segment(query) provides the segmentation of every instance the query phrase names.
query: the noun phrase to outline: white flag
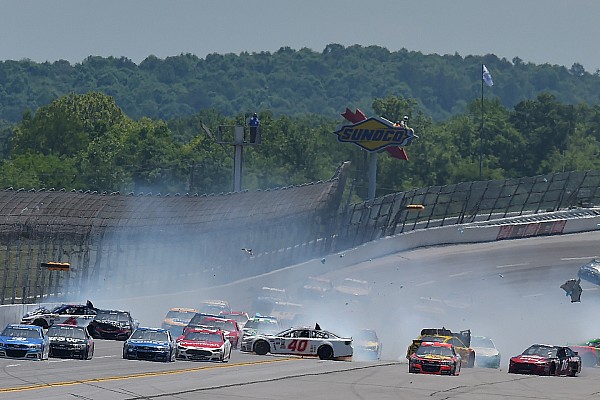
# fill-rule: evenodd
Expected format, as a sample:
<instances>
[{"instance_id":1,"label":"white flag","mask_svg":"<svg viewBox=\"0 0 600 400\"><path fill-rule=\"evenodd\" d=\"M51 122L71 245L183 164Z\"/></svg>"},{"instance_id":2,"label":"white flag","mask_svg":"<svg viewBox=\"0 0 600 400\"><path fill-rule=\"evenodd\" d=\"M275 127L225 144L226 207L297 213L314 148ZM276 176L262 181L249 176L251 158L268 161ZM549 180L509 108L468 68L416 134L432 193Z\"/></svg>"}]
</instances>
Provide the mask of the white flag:
<instances>
[{"instance_id":1,"label":"white flag","mask_svg":"<svg viewBox=\"0 0 600 400\"><path fill-rule=\"evenodd\" d=\"M493 81L490 73L485 65L482 65L482 72L483 70L482 78L489 87L493 86Z\"/></svg>"}]
</instances>

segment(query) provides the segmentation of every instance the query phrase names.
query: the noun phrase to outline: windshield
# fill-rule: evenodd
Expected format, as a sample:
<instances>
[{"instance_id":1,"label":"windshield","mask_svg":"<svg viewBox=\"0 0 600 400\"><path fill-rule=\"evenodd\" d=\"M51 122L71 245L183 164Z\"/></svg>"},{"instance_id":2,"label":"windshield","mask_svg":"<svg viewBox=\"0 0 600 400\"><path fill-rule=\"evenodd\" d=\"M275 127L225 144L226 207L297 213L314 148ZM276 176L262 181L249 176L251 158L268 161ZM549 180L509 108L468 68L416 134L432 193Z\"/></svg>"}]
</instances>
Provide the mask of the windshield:
<instances>
[{"instance_id":1,"label":"windshield","mask_svg":"<svg viewBox=\"0 0 600 400\"><path fill-rule=\"evenodd\" d=\"M542 346L531 346L523 352L523 355L534 355L544 357L552 358L557 356L557 349L552 347Z\"/></svg>"},{"instance_id":2,"label":"windshield","mask_svg":"<svg viewBox=\"0 0 600 400\"><path fill-rule=\"evenodd\" d=\"M113 312L101 310L99 310L96 317L94 318L97 320L105 320L121 322L127 322L129 321L128 314L124 312Z\"/></svg>"},{"instance_id":3,"label":"windshield","mask_svg":"<svg viewBox=\"0 0 600 400\"><path fill-rule=\"evenodd\" d=\"M259 333L276 333L280 331L279 324L275 321L264 320L264 321L249 320L243 328L254 329Z\"/></svg>"},{"instance_id":4,"label":"windshield","mask_svg":"<svg viewBox=\"0 0 600 400\"><path fill-rule=\"evenodd\" d=\"M223 340L221 335L216 333L206 332L198 332L190 331L192 332L188 332L185 336L185 340L196 341L222 342Z\"/></svg>"},{"instance_id":5,"label":"windshield","mask_svg":"<svg viewBox=\"0 0 600 400\"><path fill-rule=\"evenodd\" d=\"M187 320L189 321L195 314L195 312L189 311L176 311L172 310L167 313L166 318L174 319Z\"/></svg>"},{"instance_id":6,"label":"windshield","mask_svg":"<svg viewBox=\"0 0 600 400\"><path fill-rule=\"evenodd\" d=\"M444 342L445 338L437 336L423 336L419 339L423 342Z\"/></svg>"},{"instance_id":7,"label":"windshield","mask_svg":"<svg viewBox=\"0 0 600 400\"><path fill-rule=\"evenodd\" d=\"M21 328L8 326L3 330L2 335L3 336L22 338L34 338L38 339L41 337L39 331L34 329Z\"/></svg>"},{"instance_id":8,"label":"windshield","mask_svg":"<svg viewBox=\"0 0 600 400\"><path fill-rule=\"evenodd\" d=\"M47 334L51 337L64 337L69 338L84 339L86 338L84 330L86 328L67 327L63 326L59 326L53 325L55 326L50 327Z\"/></svg>"},{"instance_id":9,"label":"windshield","mask_svg":"<svg viewBox=\"0 0 600 400\"><path fill-rule=\"evenodd\" d=\"M471 339L471 347L490 348L495 348L494 343L489 339L487 338L473 337Z\"/></svg>"},{"instance_id":10,"label":"windshield","mask_svg":"<svg viewBox=\"0 0 600 400\"><path fill-rule=\"evenodd\" d=\"M201 325L203 325L217 328L223 330L231 331L235 331L235 326L233 322L231 321L222 321L216 320L206 319L204 320L203 320Z\"/></svg>"},{"instance_id":11,"label":"windshield","mask_svg":"<svg viewBox=\"0 0 600 400\"><path fill-rule=\"evenodd\" d=\"M168 336L166 332L156 331L136 330L130 338L133 339L141 339L151 341L158 341L165 342L169 341Z\"/></svg>"},{"instance_id":12,"label":"windshield","mask_svg":"<svg viewBox=\"0 0 600 400\"><path fill-rule=\"evenodd\" d=\"M367 341L378 341L378 338L375 332L370 330L361 330L356 337L357 339Z\"/></svg>"},{"instance_id":13,"label":"windshield","mask_svg":"<svg viewBox=\"0 0 600 400\"><path fill-rule=\"evenodd\" d=\"M433 346L427 345L429 346L421 346L417 349L416 354L417 356L434 355L448 356L449 357L454 356L450 347L442 346Z\"/></svg>"}]
</instances>

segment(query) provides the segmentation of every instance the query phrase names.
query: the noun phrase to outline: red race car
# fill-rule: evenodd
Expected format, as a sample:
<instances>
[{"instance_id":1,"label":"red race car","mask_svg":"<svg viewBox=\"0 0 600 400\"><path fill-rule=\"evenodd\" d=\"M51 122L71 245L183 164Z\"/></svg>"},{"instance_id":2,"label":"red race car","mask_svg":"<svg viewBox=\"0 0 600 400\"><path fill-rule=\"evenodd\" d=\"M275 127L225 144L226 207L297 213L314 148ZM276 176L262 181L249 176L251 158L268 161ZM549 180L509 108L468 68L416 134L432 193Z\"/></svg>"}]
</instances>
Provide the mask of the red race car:
<instances>
[{"instance_id":1,"label":"red race car","mask_svg":"<svg viewBox=\"0 0 600 400\"><path fill-rule=\"evenodd\" d=\"M528 348L520 355L510 358L508 373L513 373L543 375L558 376L563 375L574 376L581 372L582 361L579 355L569 347L538 344L534 344Z\"/></svg>"},{"instance_id":2,"label":"red race car","mask_svg":"<svg viewBox=\"0 0 600 400\"><path fill-rule=\"evenodd\" d=\"M449 343L437 342L422 342L417 349L409 358L409 372L414 373L446 375L459 375L461 367L461 357L456 351L453 345Z\"/></svg>"},{"instance_id":3,"label":"red race car","mask_svg":"<svg viewBox=\"0 0 600 400\"><path fill-rule=\"evenodd\" d=\"M176 358L184 360L211 360L225 362L229 362L231 355L231 344L222 331L217 329L195 328L190 328L184 335L177 339L177 349Z\"/></svg>"},{"instance_id":4,"label":"red race car","mask_svg":"<svg viewBox=\"0 0 600 400\"><path fill-rule=\"evenodd\" d=\"M206 317L202 320L201 325L203 326L221 330L225 335L226 338L230 341L233 348L238 348L238 345L241 344L242 335L243 333L238 324L236 320L232 319L213 317Z\"/></svg>"}]
</instances>

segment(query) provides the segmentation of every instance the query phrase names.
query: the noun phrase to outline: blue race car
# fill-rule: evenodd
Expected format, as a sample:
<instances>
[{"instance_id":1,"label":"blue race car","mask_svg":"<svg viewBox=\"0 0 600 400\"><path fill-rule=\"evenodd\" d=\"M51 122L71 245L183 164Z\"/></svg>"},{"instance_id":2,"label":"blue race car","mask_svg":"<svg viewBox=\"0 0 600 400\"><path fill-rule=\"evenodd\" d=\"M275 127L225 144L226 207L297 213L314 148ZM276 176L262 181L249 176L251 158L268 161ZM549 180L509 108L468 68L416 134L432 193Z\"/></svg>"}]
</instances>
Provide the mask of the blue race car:
<instances>
[{"instance_id":1,"label":"blue race car","mask_svg":"<svg viewBox=\"0 0 600 400\"><path fill-rule=\"evenodd\" d=\"M8 324L0 335L0 357L41 360L48 359L49 355L49 340L41 327L32 325Z\"/></svg>"},{"instance_id":2,"label":"blue race car","mask_svg":"<svg viewBox=\"0 0 600 400\"><path fill-rule=\"evenodd\" d=\"M590 262L580 267L578 274L579 278L600 286L600 259L592 259Z\"/></svg>"},{"instance_id":3,"label":"blue race car","mask_svg":"<svg viewBox=\"0 0 600 400\"><path fill-rule=\"evenodd\" d=\"M147 328L144 327L136 329L128 339L124 342L123 351L123 359L132 359L170 362L175 361L176 351L176 345L169 330L158 328Z\"/></svg>"}]
</instances>

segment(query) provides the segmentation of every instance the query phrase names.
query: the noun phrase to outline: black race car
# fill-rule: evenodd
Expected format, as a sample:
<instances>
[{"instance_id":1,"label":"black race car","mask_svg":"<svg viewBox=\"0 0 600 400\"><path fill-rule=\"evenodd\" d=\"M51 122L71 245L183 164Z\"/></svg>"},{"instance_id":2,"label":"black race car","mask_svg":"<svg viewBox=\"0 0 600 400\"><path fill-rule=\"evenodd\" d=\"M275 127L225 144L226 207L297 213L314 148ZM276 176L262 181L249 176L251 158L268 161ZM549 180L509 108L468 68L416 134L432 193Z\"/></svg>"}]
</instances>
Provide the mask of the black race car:
<instances>
[{"instance_id":1,"label":"black race car","mask_svg":"<svg viewBox=\"0 0 600 400\"><path fill-rule=\"evenodd\" d=\"M112 310L97 310L97 313L93 320L88 324L88 331L93 338L97 338L117 340L127 340L133 332L139 325L138 321L133 319L128 311Z\"/></svg>"},{"instance_id":2,"label":"black race car","mask_svg":"<svg viewBox=\"0 0 600 400\"><path fill-rule=\"evenodd\" d=\"M50 357L64 358L78 358L84 360L92 358L94 353L94 342L92 338L85 327L79 326L60 324L55 324L48 329L47 335L49 338L50 347L49 354Z\"/></svg>"}]
</instances>

